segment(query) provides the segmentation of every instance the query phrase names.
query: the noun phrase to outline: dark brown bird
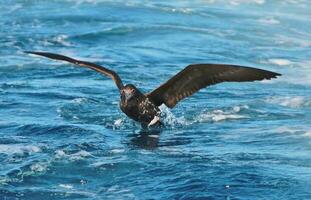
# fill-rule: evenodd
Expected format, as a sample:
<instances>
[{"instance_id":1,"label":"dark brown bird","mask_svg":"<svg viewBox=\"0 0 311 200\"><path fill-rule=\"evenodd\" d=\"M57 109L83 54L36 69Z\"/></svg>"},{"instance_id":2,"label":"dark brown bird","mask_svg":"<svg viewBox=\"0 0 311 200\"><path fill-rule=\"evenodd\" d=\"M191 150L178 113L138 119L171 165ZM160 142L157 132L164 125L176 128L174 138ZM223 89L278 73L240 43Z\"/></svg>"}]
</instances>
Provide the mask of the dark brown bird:
<instances>
[{"instance_id":1,"label":"dark brown bird","mask_svg":"<svg viewBox=\"0 0 311 200\"><path fill-rule=\"evenodd\" d=\"M121 99L120 102L120 108L130 118L141 123L143 127L157 125L161 124L159 106L164 103L167 107L172 108L180 101L201 89L211 85L223 82L239 82L254 81L275 78L281 75L270 71L254 68L234 65L218 64L192 64L188 66L159 87L149 93L144 94L133 85L129 84L124 86L121 79L116 72L113 71L99 65L89 62L78 60L58 54L43 52L38 52L26 51L26 53L44 56L53 59L65 61L78 65L82 67L90 68L112 78L119 90Z\"/></svg>"}]
</instances>

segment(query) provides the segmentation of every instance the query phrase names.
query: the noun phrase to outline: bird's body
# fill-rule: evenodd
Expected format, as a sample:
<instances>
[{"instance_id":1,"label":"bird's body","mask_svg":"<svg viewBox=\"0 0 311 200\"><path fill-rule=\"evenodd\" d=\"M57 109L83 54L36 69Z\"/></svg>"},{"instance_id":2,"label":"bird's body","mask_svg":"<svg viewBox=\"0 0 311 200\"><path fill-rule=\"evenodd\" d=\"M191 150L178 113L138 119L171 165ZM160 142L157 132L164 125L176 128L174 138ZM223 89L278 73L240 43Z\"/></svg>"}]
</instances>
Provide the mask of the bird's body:
<instances>
[{"instance_id":1,"label":"bird's body","mask_svg":"<svg viewBox=\"0 0 311 200\"><path fill-rule=\"evenodd\" d=\"M135 86L131 85L126 85L121 91L120 109L129 117L134 120L140 122L144 127L149 125L153 125L152 120L159 118L160 118L160 111L158 107L145 95L138 90ZM127 94L132 95L127 97Z\"/></svg>"},{"instance_id":2,"label":"bird's body","mask_svg":"<svg viewBox=\"0 0 311 200\"><path fill-rule=\"evenodd\" d=\"M265 70L254 68L235 65L219 64L193 64L188 66L159 87L149 93L145 94L140 91L134 85L130 84L124 86L121 79L116 72L96 64L71 58L58 54L43 52L25 52L28 53L43 56L53 59L65 61L78 65L82 67L87 67L112 78L118 87L120 94L120 109L130 118L141 123L143 127L152 126L161 124L160 116L161 117L159 106L163 104L170 108L172 108L180 101L201 89L211 85L223 82L241 82L261 80L275 78L280 75L280 74Z\"/></svg>"}]
</instances>

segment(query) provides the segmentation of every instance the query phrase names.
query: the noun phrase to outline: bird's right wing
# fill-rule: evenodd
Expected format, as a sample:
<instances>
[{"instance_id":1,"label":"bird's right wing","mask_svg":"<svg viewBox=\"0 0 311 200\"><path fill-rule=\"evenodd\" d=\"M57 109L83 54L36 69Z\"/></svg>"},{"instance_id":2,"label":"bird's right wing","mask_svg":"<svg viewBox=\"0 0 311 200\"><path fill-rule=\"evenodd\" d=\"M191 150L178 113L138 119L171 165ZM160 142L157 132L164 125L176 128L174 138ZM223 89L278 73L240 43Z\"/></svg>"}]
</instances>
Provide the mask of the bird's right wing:
<instances>
[{"instance_id":1,"label":"bird's right wing","mask_svg":"<svg viewBox=\"0 0 311 200\"><path fill-rule=\"evenodd\" d=\"M84 67L92 69L105 75L108 76L113 79L113 80L116 84L119 90L123 87L123 85L122 81L116 72L113 71L101 66L94 63L89 62L85 61L78 60L65 56L58 54L51 53L45 52L41 52L25 51L25 53L27 53L42 56L57 60L66 61L82 67Z\"/></svg>"},{"instance_id":2,"label":"bird's right wing","mask_svg":"<svg viewBox=\"0 0 311 200\"><path fill-rule=\"evenodd\" d=\"M275 78L281 74L276 73L269 71L255 68L239 66L235 65L215 64L193 64L188 66L159 87L146 95L159 107L163 103L170 108L172 108L181 100L191 95L201 89L211 85L223 82L240 82L261 80Z\"/></svg>"}]
</instances>

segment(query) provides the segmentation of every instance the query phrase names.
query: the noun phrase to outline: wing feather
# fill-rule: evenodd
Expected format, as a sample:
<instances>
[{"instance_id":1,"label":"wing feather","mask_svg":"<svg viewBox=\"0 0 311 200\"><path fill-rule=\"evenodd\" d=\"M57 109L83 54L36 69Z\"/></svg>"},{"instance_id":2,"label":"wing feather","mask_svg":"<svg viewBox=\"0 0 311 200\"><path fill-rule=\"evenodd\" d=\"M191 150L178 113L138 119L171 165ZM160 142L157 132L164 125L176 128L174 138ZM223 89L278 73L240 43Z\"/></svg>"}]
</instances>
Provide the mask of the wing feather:
<instances>
[{"instance_id":1,"label":"wing feather","mask_svg":"<svg viewBox=\"0 0 311 200\"><path fill-rule=\"evenodd\" d=\"M275 78L282 74L275 73L270 71L254 68L235 65L215 64L193 64L188 66L159 87L146 95L158 106L164 103L168 107L172 108L181 100L191 95L201 89L211 85L223 82L240 82L261 80Z\"/></svg>"},{"instance_id":2,"label":"wing feather","mask_svg":"<svg viewBox=\"0 0 311 200\"><path fill-rule=\"evenodd\" d=\"M25 53L27 53L42 56L47 57L52 59L66 61L82 67L90 68L113 79L113 80L116 84L119 90L123 87L123 85L122 81L116 72L113 71L101 66L94 63L89 62L85 61L78 60L65 56L58 54L51 53L45 52L41 52L25 51Z\"/></svg>"}]
</instances>

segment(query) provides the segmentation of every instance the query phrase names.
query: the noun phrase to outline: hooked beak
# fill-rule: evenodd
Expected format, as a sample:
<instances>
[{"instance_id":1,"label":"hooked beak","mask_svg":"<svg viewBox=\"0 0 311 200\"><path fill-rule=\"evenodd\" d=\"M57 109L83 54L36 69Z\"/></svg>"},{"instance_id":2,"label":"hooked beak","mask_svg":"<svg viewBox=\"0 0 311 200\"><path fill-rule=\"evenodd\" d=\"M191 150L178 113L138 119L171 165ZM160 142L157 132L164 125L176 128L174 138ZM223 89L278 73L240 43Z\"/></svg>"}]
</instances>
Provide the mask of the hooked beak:
<instances>
[{"instance_id":1,"label":"hooked beak","mask_svg":"<svg viewBox=\"0 0 311 200\"><path fill-rule=\"evenodd\" d=\"M121 96L122 96L127 100L129 100L133 95L131 92L122 90L121 92Z\"/></svg>"},{"instance_id":2,"label":"hooked beak","mask_svg":"<svg viewBox=\"0 0 311 200\"><path fill-rule=\"evenodd\" d=\"M130 93L125 93L125 95L124 95L127 101L128 100L132 97L132 94Z\"/></svg>"}]
</instances>

